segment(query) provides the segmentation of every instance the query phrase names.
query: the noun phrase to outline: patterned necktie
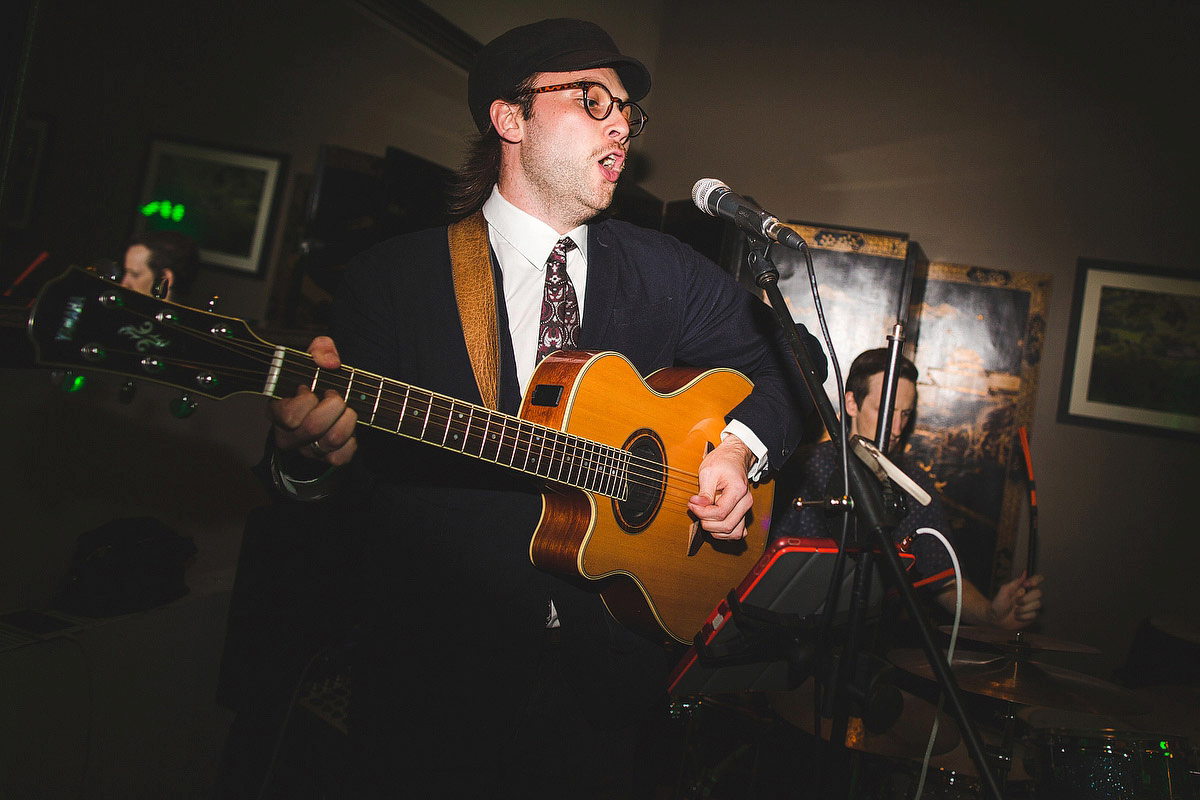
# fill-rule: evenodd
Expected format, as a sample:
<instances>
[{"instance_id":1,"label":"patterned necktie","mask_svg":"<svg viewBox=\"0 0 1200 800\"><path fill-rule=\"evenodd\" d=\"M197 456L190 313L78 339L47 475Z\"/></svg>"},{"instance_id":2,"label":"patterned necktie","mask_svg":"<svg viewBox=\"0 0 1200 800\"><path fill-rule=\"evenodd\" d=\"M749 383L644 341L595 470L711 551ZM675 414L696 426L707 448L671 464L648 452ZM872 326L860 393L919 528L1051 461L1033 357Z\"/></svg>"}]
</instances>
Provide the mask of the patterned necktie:
<instances>
[{"instance_id":1,"label":"patterned necktie","mask_svg":"<svg viewBox=\"0 0 1200 800\"><path fill-rule=\"evenodd\" d=\"M575 348L579 326L579 307L576 294L566 269L566 253L577 246L570 237L563 237L555 245L546 263L546 274L538 340L537 363L550 353L559 350L569 350Z\"/></svg>"}]
</instances>

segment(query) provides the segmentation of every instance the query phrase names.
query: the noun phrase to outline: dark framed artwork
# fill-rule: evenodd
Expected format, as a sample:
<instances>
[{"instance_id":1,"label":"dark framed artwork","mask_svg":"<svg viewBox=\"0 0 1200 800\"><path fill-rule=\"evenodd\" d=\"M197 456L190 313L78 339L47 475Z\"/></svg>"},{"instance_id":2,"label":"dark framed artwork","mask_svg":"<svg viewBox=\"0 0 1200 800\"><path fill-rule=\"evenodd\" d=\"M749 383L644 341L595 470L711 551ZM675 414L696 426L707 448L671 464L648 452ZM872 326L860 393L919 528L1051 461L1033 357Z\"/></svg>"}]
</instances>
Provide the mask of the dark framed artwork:
<instances>
[{"instance_id":1,"label":"dark framed artwork","mask_svg":"<svg viewBox=\"0 0 1200 800\"><path fill-rule=\"evenodd\" d=\"M286 155L237 150L156 138L151 142L144 181L135 217L134 230L176 230L197 240L203 264L256 276L262 276L287 163Z\"/></svg>"},{"instance_id":2,"label":"dark framed artwork","mask_svg":"<svg viewBox=\"0 0 1200 800\"><path fill-rule=\"evenodd\" d=\"M787 222L805 240L812 255L814 271L830 337L844 377L854 357L864 350L888 346L888 336L897 320L906 262L920 248L903 233L847 229L796 222ZM776 245L771 247L769 254L780 274L779 286L794 320L805 325L813 335L821 337L821 329L804 259L801 253ZM745 266L745 247L737 255L738 277L747 287L756 290ZM828 380L824 387L836 409L839 403L835 380Z\"/></svg>"},{"instance_id":3,"label":"dark framed artwork","mask_svg":"<svg viewBox=\"0 0 1200 800\"><path fill-rule=\"evenodd\" d=\"M1200 275L1169 269L1082 258L1078 260L1058 416L1059 422L1200 440Z\"/></svg>"},{"instance_id":4,"label":"dark framed artwork","mask_svg":"<svg viewBox=\"0 0 1200 800\"><path fill-rule=\"evenodd\" d=\"M454 171L390 145L381 156L323 143L319 148L314 173L295 175L284 219L279 262L274 274L267 320L275 327L326 333L338 284L351 258L377 243L402 234L449 224L447 197Z\"/></svg>"},{"instance_id":5,"label":"dark framed artwork","mask_svg":"<svg viewBox=\"0 0 1200 800\"><path fill-rule=\"evenodd\" d=\"M935 262L928 264L914 288L913 316L920 320L914 360L920 372L916 420L908 440L906 457L928 470L943 503L958 554L967 575L988 597L1014 574L1014 562L1025 563L1015 552L1021 516L1029 497L1018 428L1031 428L1050 294L1050 277L1032 273ZM1031 429L1032 451L1037 453L1037 432Z\"/></svg>"}]
</instances>

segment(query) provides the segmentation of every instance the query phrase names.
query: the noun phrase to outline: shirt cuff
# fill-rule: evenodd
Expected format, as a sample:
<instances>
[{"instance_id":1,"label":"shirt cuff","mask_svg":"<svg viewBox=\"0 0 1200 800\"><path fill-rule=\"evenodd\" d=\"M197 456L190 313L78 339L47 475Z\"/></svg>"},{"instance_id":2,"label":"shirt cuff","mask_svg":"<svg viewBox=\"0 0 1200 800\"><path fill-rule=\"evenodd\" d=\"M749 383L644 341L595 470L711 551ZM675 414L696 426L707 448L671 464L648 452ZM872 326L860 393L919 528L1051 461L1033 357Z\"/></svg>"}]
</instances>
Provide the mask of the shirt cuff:
<instances>
[{"instance_id":1,"label":"shirt cuff","mask_svg":"<svg viewBox=\"0 0 1200 800\"><path fill-rule=\"evenodd\" d=\"M278 452L273 450L270 455L269 468L273 483L280 492L292 498L302 501L315 501L324 499L333 493L334 485L329 479L338 467L331 467L321 475L310 479L299 479L289 476L282 471L279 461Z\"/></svg>"},{"instance_id":2,"label":"shirt cuff","mask_svg":"<svg viewBox=\"0 0 1200 800\"><path fill-rule=\"evenodd\" d=\"M758 481L768 466L768 449L754 433L744 424L736 420L731 420L721 433L721 440L731 434L738 437L751 451L756 456L756 461L748 472L748 478L752 481Z\"/></svg>"}]
</instances>

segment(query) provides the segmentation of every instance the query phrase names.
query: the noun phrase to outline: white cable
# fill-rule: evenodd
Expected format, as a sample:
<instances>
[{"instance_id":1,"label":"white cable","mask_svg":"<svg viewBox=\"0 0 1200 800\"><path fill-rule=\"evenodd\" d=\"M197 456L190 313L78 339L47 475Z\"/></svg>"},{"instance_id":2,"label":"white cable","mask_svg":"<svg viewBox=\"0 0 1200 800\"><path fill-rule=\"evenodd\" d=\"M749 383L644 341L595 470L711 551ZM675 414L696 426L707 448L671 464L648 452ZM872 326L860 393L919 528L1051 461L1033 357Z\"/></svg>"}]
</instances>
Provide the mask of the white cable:
<instances>
[{"instance_id":1,"label":"white cable","mask_svg":"<svg viewBox=\"0 0 1200 800\"><path fill-rule=\"evenodd\" d=\"M942 533L932 528L924 527L917 529L916 534L925 534L934 536L943 544L951 559L955 576L956 598L954 619L949 646L947 652L947 663L952 669L953 655L960 624L963 602L962 580L960 564L954 549ZM945 697L944 693L940 693L937 707L927 748L924 757L917 787L913 800L920 800L937 735L940 717L943 709Z\"/></svg>"}]
</instances>

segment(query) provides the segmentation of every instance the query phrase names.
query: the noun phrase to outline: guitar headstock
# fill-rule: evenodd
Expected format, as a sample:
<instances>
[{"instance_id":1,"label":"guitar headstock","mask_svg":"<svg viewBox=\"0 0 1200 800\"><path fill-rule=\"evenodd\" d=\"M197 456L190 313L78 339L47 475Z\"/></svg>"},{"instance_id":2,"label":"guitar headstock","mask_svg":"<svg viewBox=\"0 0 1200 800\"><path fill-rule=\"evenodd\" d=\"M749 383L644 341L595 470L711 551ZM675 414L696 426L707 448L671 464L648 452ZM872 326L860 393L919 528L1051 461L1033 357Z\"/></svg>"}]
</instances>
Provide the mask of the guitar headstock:
<instances>
[{"instance_id":1,"label":"guitar headstock","mask_svg":"<svg viewBox=\"0 0 1200 800\"><path fill-rule=\"evenodd\" d=\"M194 309L141 294L75 266L43 287L27 326L39 364L100 371L154 381L217 399L241 392L261 393L275 348L254 335L242 320Z\"/></svg>"}]
</instances>

